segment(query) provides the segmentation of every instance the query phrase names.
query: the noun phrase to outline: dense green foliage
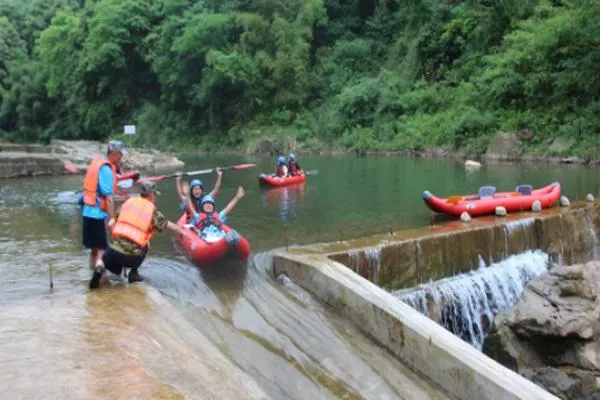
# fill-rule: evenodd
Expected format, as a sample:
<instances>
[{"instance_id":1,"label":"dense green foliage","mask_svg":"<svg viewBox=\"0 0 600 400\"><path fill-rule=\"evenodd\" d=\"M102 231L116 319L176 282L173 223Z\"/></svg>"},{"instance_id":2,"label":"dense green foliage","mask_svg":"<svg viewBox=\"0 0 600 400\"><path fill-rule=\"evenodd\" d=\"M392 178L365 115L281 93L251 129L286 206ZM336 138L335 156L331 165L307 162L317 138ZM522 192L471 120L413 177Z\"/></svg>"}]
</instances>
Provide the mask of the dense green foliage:
<instances>
[{"instance_id":1,"label":"dense green foliage","mask_svg":"<svg viewBox=\"0 0 600 400\"><path fill-rule=\"evenodd\" d=\"M290 136L306 147L339 146L357 150L417 150L430 146L444 146L476 153L483 151L496 131L515 131L526 128L534 134L528 150L547 152L553 138L561 136L571 140L570 152L585 156L597 156L600 134L600 2L596 0L153 0L0 0L0 135L10 140L43 141L52 138L103 138L118 134L124 123L137 123L139 144L164 146L189 143L230 147L246 145L266 136Z\"/></svg>"}]
</instances>

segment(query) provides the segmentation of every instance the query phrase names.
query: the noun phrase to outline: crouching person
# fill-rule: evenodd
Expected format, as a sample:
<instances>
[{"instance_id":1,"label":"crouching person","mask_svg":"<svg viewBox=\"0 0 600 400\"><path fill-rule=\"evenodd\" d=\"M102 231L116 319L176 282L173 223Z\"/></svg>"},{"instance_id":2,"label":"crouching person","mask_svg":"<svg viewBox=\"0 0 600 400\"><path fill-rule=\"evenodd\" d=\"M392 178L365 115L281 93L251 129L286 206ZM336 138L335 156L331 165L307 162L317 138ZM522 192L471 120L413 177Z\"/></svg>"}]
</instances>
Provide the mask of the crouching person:
<instances>
[{"instance_id":1,"label":"crouching person","mask_svg":"<svg viewBox=\"0 0 600 400\"><path fill-rule=\"evenodd\" d=\"M157 192L155 182L144 182L141 186L141 197L130 198L122 206L116 220L112 217L108 223L108 227L111 232L111 239L109 243L109 247L103 255L100 263L95 267L93 275L89 283L90 289L98 288L101 280L106 279L106 270L115 274L120 275L124 268L130 268L129 277L129 283L144 281L138 271L147 254L149 242L156 231L162 232L165 228L175 232L180 229L177 225L167 220L163 214L157 210L155 204Z\"/></svg>"}]
</instances>

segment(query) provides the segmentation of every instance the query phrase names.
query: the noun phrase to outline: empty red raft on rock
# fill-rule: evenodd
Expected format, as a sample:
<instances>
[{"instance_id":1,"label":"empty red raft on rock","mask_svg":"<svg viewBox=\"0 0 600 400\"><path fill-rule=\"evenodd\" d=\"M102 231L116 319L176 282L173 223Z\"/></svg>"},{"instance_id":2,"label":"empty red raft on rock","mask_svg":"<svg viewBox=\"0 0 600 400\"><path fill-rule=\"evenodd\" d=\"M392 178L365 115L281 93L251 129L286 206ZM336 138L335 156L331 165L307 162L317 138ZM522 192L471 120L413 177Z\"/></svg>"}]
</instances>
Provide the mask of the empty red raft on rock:
<instances>
[{"instance_id":1,"label":"empty red raft on rock","mask_svg":"<svg viewBox=\"0 0 600 400\"><path fill-rule=\"evenodd\" d=\"M465 211L473 217L494 214L497 206L501 206L505 208L507 212L530 211L534 202L539 200L543 209L549 208L555 205L559 199L561 194L561 188L560 183L556 182L539 189L533 190L531 185L521 185L517 186L514 192L504 192L496 193L494 186L485 186L479 189L479 193L475 195L453 196L446 198L438 198L428 191L423 192L423 199L426 205L433 211L458 217Z\"/></svg>"},{"instance_id":2,"label":"empty red raft on rock","mask_svg":"<svg viewBox=\"0 0 600 400\"><path fill-rule=\"evenodd\" d=\"M210 264L225 258L236 258L243 261L247 261L251 251L250 245L248 241L227 225L221 225L221 228L226 232L226 236L215 241L206 241L200 237L195 230L186 226L186 216L185 214L178 220L177 225L184 227L184 233L176 233L176 239L188 258L196 265L203 265Z\"/></svg>"},{"instance_id":3,"label":"empty red raft on rock","mask_svg":"<svg viewBox=\"0 0 600 400\"><path fill-rule=\"evenodd\" d=\"M302 174L293 176L277 177L272 175L260 174L258 177L259 183L265 185L273 187L279 187L302 183L306 181L306 175Z\"/></svg>"}]
</instances>

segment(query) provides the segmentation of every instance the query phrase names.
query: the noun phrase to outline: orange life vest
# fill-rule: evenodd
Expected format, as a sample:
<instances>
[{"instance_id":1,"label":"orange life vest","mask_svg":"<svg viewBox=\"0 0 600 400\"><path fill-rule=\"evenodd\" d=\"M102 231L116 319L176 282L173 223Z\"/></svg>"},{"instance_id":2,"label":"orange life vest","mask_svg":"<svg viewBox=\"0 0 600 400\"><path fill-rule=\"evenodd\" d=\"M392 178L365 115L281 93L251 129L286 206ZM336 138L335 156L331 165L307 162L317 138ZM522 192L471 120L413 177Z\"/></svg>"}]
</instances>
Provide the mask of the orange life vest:
<instances>
[{"instance_id":1,"label":"orange life vest","mask_svg":"<svg viewBox=\"0 0 600 400\"><path fill-rule=\"evenodd\" d=\"M84 204L94 207L98 206L96 203L98 195L101 197L100 208L102 210L106 210L106 200L104 196L100 196L97 192L98 180L98 176L100 168L107 164L110 166L113 173L113 194L117 193L116 167L112 163L101 156L96 156L92 161L88 167L84 180L83 191L83 200Z\"/></svg>"},{"instance_id":2,"label":"orange life vest","mask_svg":"<svg viewBox=\"0 0 600 400\"><path fill-rule=\"evenodd\" d=\"M218 212L214 212L209 214L202 212L199 215L199 219L195 226L200 231L209 226L214 224L218 228L220 228L222 224Z\"/></svg>"},{"instance_id":3,"label":"orange life vest","mask_svg":"<svg viewBox=\"0 0 600 400\"><path fill-rule=\"evenodd\" d=\"M112 238L125 238L137 244L142 248L146 246L154 234L152 226L152 221L156 207L151 201L141 197L129 198L122 206L116 223L112 230Z\"/></svg>"}]
</instances>

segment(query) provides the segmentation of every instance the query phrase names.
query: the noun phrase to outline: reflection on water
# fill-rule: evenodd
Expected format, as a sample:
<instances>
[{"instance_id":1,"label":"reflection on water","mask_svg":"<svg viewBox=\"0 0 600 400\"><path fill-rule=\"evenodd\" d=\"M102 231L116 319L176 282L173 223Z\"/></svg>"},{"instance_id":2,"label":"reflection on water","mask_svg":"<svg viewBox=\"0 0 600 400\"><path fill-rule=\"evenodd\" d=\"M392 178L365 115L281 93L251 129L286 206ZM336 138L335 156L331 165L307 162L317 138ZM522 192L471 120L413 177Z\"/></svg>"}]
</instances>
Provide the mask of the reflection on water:
<instances>
[{"instance_id":1,"label":"reflection on water","mask_svg":"<svg viewBox=\"0 0 600 400\"><path fill-rule=\"evenodd\" d=\"M280 221L285 224L288 223L295 223L298 215L298 207L299 207L305 192L306 184L302 182L302 184L276 188L270 188L262 191L262 203L265 208L269 210L274 208L278 210L279 212Z\"/></svg>"}]
</instances>

